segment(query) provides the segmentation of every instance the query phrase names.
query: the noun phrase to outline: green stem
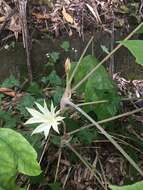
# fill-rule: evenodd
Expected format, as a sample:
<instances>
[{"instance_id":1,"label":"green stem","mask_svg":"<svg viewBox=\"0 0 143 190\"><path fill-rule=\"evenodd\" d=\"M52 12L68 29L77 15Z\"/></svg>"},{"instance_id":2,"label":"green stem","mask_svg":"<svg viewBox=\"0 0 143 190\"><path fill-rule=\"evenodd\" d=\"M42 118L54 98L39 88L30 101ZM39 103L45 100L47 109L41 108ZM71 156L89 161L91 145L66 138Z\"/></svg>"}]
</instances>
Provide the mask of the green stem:
<instances>
[{"instance_id":1,"label":"green stem","mask_svg":"<svg viewBox=\"0 0 143 190\"><path fill-rule=\"evenodd\" d=\"M110 53L110 54L107 55L100 63L87 74L76 86L72 88L72 93L74 91L88 79L99 67L113 55L121 46L122 48L122 44L120 44L116 46ZM143 22L137 26L124 40L125 41L132 37L143 25ZM73 79L72 77L71 79Z\"/></svg>"},{"instance_id":2,"label":"green stem","mask_svg":"<svg viewBox=\"0 0 143 190\"><path fill-rule=\"evenodd\" d=\"M93 125L95 125L98 130L112 143L120 152L129 162L140 174L142 176L143 176L143 172L134 161L122 148L106 131L94 120L85 112L80 108L71 102L69 101L68 100L67 104L72 107L74 108L87 118Z\"/></svg>"},{"instance_id":3,"label":"green stem","mask_svg":"<svg viewBox=\"0 0 143 190\"><path fill-rule=\"evenodd\" d=\"M138 112L139 112L143 111L143 108L140 108L136 109L132 111L126 112L127 113L120 114L116 116L111 117L97 122L99 123L97 124L102 124L107 122L115 120L120 118L134 114Z\"/></svg>"},{"instance_id":4,"label":"green stem","mask_svg":"<svg viewBox=\"0 0 143 190\"><path fill-rule=\"evenodd\" d=\"M89 41L84 50L83 53L82 53L80 58L73 71L69 80L69 87L75 75L75 73L76 73L79 66L81 62L81 61L83 58L86 52L94 37L92 36Z\"/></svg>"},{"instance_id":5,"label":"green stem","mask_svg":"<svg viewBox=\"0 0 143 190\"><path fill-rule=\"evenodd\" d=\"M110 101L106 100L99 100L99 101L85 102L77 104L75 105L80 106L84 106L88 105L102 103L106 103ZM139 100L143 100L143 98L141 97L137 98L139 97L134 97L130 98L121 98L121 101L132 101Z\"/></svg>"},{"instance_id":6,"label":"green stem","mask_svg":"<svg viewBox=\"0 0 143 190\"><path fill-rule=\"evenodd\" d=\"M143 111L143 108L141 108L128 112L122 114L112 117L99 121L96 122L99 124L101 124L115 120L120 118L134 114L138 112ZM82 130L87 129L94 126L94 124L91 124L87 125L78 129L75 130L69 133L68 134L68 135L72 135Z\"/></svg>"},{"instance_id":7,"label":"green stem","mask_svg":"<svg viewBox=\"0 0 143 190\"><path fill-rule=\"evenodd\" d=\"M77 106L84 106L93 104L106 103L109 101L107 100L100 100L100 101L86 102L77 104Z\"/></svg>"}]
</instances>

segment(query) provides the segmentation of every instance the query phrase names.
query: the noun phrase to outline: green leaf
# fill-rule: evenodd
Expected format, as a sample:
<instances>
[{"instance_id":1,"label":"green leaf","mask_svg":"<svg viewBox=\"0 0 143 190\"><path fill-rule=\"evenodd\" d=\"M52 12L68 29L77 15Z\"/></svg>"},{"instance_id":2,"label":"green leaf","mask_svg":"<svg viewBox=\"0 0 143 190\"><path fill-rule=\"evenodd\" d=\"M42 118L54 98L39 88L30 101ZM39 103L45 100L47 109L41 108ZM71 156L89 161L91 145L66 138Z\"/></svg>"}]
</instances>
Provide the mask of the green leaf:
<instances>
[{"instance_id":1,"label":"green leaf","mask_svg":"<svg viewBox=\"0 0 143 190\"><path fill-rule=\"evenodd\" d=\"M50 190L62 190L61 183L57 182L53 183L48 184L49 188L50 186Z\"/></svg>"},{"instance_id":2,"label":"green leaf","mask_svg":"<svg viewBox=\"0 0 143 190\"><path fill-rule=\"evenodd\" d=\"M20 134L11 129L1 128L0 131L0 152L2 153L0 156L0 183L1 187L7 190L15 190L19 189L15 184L15 180L17 176L18 172L26 175L33 176L39 175L41 172L40 167L37 161L36 162L37 157L37 153L36 152L26 139Z\"/></svg>"},{"instance_id":3,"label":"green leaf","mask_svg":"<svg viewBox=\"0 0 143 190\"><path fill-rule=\"evenodd\" d=\"M96 101L105 100L109 101L106 103L94 104L89 106L85 106L84 108L87 112L94 111L96 114L98 118L98 120L113 116L117 113L118 108L119 104L119 97L117 93L117 91L113 83L112 79L111 79L103 66L100 66L88 80L83 84L82 84L78 90L80 93L84 92L85 96L85 102L89 102ZM98 63L97 59L95 57L91 56L86 56L81 62L77 74L76 74L74 79L75 83L77 83L95 67Z\"/></svg>"},{"instance_id":4,"label":"green leaf","mask_svg":"<svg viewBox=\"0 0 143 190\"><path fill-rule=\"evenodd\" d=\"M19 103L18 105L17 103L17 107L16 107L24 117L28 117L29 115L29 114L26 109L26 107L32 107L34 104L35 100L34 96L33 98L30 94L26 94L28 95L23 96Z\"/></svg>"},{"instance_id":5,"label":"green leaf","mask_svg":"<svg viewBox=\"0 0 143 190\"><path fill-rule=\"evenodd\" d=\"M61 45L61 49L62 48L66 51L64 52L68 52L70 47L70 45L68 41L64 41Z\"/></svg>"},{"instance_id":6,"label":"green leaf","mask_svg":"<svg viewBox=\"0 0 143 190\"><path fill-rule=\"evenodd\" d=\"M55 145L59 147L59 146L61 142L61 138L58 136L54 136L51 138L51 142Z\"/></svg>"},{"instance_id":7,"label":"green leaf","mask_svg":"<svg viewBox=\"0 0 143 190\"><path fill-rule=\"evenodd\" d=\"M56 63L58 60L60 56L60 53L58 52L53 52L49 54L50 58L50 61Z\"/></svg>"},{"instance_id":8,"label":"green leaf","mask_svg":"<svg viewBox=\"0 0 143 190\"><path fill-rule=\"evenodd\" d=\"M135 183L136 184L122 186L118 186L110 185L109 188L113 190L142 190L143 188L143 181L142 181Z\"/></svg>"},{"instance_id":9,"label":"green leaf","mask_svg":"<svg viewBox=\"0 0 143 190\"><path fill-rule=\"evenodd\" d=\"M78 132L73 135L73 139L71 140L75 141L73 140L78 139L78 141L83 142L81 143L88 145L86 144L91 144L91 143L96 136L97 138L97 134L95 128L91 129L85 129ZM80 123L78 123L74 120L70 118L65 118L64 121L65 122L67 127L67 131L70 132L72 131L80 128Z\"/></svg>"},{"instance_id":10,"label":"green leaf","mask_svg":"<svg viewBox=\"0 0 143 190\"><path fill-rule=\"evenodd\" d=\"M2 87L4 87L11 88L15 86L19 86L20 84L18 80L12 75L10 75L10 77L5 80L4 81L1 86Z\"/></svg>"},{"instance_id":11,"label":"green leaf","mask_svg":"<svg viewBox=\"0 0 143 190\"><path fill-rule=\"evenodd\" d=\"M64 91L63 88L62 88L59 86L56 87L53 97L54 103L56 105L58 105L59 104Z\"/></svg>"},{"instance_id":12,"label":"green leaf","mask_svg":"<svg viewBox=\"0 0 143 190\"><path fill-rule=\"evenodd\" d=\"M140 30L137 30L136 34L142 34L143 32L143 26L138 29Z\"/></svg>"},{"instance_id":13,"label":"green leaf","mask_svg":"<svg viewBox=\"0 0 143 190\"><path fill-rule=\"evenodd\" d=\"M32 94L38 96L36 95L41 95L42 93L42 91L39 86L36 82L32 82L28 88L27 91Z\"/></svg>"},{"instance_id":14,"label":"green leaf","mask_svg":"<svg viewBox=\"0 0 143 190\"><path fill-rule=\"evenodd\" d=\"M86 129L82 130L76 134L76 135L82 143L87 145L92 143L93 140L96 136L96 132L95 128L93 129Z\"/></svg>"},{"instance_id":15,"label":"green leaf","mask_svg":"<svg viewBox=\"0 0 143 190\"><path fill-rule=\"evenodd\" d=\"M53 70L47 78L47 79L52 86L58 86L62 85L62 81L60 77L57 75L55 70Z\"/></svg>"},{"instance_id":16,"label":"green leaf","mask_svg":"<svg viewBox=\"0 0 143 190\"><path fill-rule=\"evenodd\" d=\"M17 122L16 118L12 117L10 113L9 112L1 111L0 109L0 118L4 123L4 127L7 128L15 128L16 126L16 122Z\"/></svg>"},{"instance_id":17,"label":"green leaf","mask_svg":"<svg viewBox=\"0 0 143 190\"><path fill-rule=\"evenodd\" d=\"M136 59L136 62L141 65L143 65L143 40L127 40L125 41L120 41L121 44L125 46L125 47L129 49L129 50L133 55Z\"/></svg>"}]
</instances>

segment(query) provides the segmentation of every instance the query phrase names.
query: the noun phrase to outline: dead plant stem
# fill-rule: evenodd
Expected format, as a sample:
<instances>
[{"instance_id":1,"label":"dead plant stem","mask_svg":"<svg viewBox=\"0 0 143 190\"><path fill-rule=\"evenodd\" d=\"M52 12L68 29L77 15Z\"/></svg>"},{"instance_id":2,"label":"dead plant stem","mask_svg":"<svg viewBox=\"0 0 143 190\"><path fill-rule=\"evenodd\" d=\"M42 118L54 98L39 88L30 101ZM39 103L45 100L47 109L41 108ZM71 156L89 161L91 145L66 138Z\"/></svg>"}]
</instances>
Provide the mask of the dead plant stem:
<instances>
[{"instance_id":1,"label":"dead plant stem","mask_svg":"<svg viewBox=\"0 0 143 190\"><path fill-rule=\"evenodd\" d=\"M128 161L140 174L142 176L143 176L143 172L138 166L135 162L122 148L112 137L112 136L105 131L104 128L103 128L99 125L99 121L98 123L94 120L85 112L80 108L73 103L69 101L68 100L67 105L68 105L72 107L82 114L84 116L95 126L96 126L99 131L114 145L120 152Z\"/></svg>"},{"instance_id":2,"label":"dead plant stem","mask_svg":"<svg viewBox=\"0 0 143 190\"><path fill-rule=\"evenodd\" d=\"M82 162L86 167L86 168L90 169L89 170L97 180L99 184L103 187L104 190L106 190L106 189L103 185L100 180L95 173L95 167L93 170L92 166L91 168L88 162L84 160L80 154L73 148L71 144L67 143L66 142L66 146L73 152L74 152L74 153Z\"/></svg>"},{"instance_id":3,"label":"dead plant stem","mask_svg":"<svg viewBox=\"0 0 143 190\"><path fill-rule=\"evenodd\" d=\"M122 44L121 43L115 47L110 53L110 54L107 55L100 63L87 74L77 85L76 83L76 86L72 88L72 92L73 92L87 80L99 67L113 55L121 46L122 48ZM124 40L125 41L129 39L143 26L143 22L137 26ZM72 77L71 79L73 79Z\"/></svg>"}]
</instances>

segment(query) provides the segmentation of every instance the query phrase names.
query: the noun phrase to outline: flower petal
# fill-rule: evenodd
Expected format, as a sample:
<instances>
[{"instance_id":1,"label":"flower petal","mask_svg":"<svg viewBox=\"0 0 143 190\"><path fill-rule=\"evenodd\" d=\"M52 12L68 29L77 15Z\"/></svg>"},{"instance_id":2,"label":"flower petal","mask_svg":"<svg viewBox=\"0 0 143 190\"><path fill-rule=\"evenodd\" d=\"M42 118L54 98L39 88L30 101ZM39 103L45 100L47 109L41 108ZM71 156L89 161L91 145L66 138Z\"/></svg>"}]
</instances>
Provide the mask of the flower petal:
<instances>
[{"instance_id":1,"label":"flower petal","mask_svg":"<svg viewBox=\"0 0 143 190\"><path fill-rule=\"evenodd\" d=\"M44 131L45 138L46 140L49 134L50 128Z\"/></svg>"},{"instance_id":2,"label":"flower petal","mask_svg":"<svg viewBox=\"0 0 143 190\"><path fill-rule=\"evenodd\" d=\"M45 112L44 106L43 108L39 103L35 102L36 105L40 111L44 114Z\"/></svg>"},{"instance_id":3,"label":"flower petal","mask_svg":"<svg viewBox=\"0 0 143 190\"><path fill-rule=\"evenodd\" d=\"M42 114L36 110L35 109L27 108L26 108L30 114L34 117L37 117L38 118L42 116Z\"/></svg>"},{"instance_id":4,"label":"flower petal","mask_svg":"<svg viewBox=\"0 0 143 190\"><path fill-rule=\"evenodd\" d=\"M51 110L50 110L52 115L54 116L55 114L56 107L54 107L52 100L51 103Z\"/></svg>"},{"instance_id":5,"label":"flower petal","mask_svg":"<svg viewBox=\"0 0 143 190\"><path fill-rule=\"evenodd\" d=\"M52 127L58 134L59 132L59 130L57 124L53 124Z\"/></svg>"},{"instance_id":6,"label":"flower petal","mask_svg":"<svg viewBox=\"0 0 143 190\"><path fill-rule=\"evenodd\" d=\"M31 124L38 123L42 123L41 120L40 120L37 118L33 117L29 119L23 124Z\"/></svg>"},{"instance_id":7,"label":"flower petal","mask_svg":"<svg viewBox=\"0 0 143 190\"><path fill-rule=\"evenodd\" d=\"M46 114L49 114L50 112L48 108L45 100L44 101L44 109Z\"/></svg>"},{"instance_id":8,"label":"flower petal","mask_svg":"<svg viewBox=\"0 0 143 190\"><path fill-rule=\"evenodd\" d=\"M39 125L37 128L36 127L32 133L33 134L44 132L44 134L46 134L48 136L49 131L51 127L52 126L48 126L48 125L44 123L44 124Z\"/></svg>"},{"instance_id":9,"label":"flower petal","mask_svg":"<svg viewBox=\"0 0 143 190\"><path fill-rule=\"evenodd\" d=\"M56 116L56 121L62 121L65 117L58 116L57 118Z\"/></svg>"}]
</instances>

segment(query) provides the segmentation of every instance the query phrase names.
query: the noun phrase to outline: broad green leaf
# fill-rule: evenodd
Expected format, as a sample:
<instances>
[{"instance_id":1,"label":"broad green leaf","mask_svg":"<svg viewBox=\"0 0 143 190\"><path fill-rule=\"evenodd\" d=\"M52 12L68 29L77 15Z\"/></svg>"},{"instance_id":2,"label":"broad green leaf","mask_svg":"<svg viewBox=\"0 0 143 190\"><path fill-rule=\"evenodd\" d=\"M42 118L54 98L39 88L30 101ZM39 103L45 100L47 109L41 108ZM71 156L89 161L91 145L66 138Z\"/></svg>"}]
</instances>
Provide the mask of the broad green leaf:
<instances>
[{"instance_id":1,"label":"broad green leaf","mask_svg":"<svg viewBox=\"0 0 143 190\"><path fill-rule=\"evenodd\" d=\"M122 186L118 186L110 185L109 188L113 190L143 190L143 181L142 181L135 183L136 184Z\"/></svg>"},{"instance_id":2,"label":"broad green leaf","mask_svg":"<svg viewBox=\"0 0 143 190\"><path fill-rule=\"evenodd\" d=\"M27 91L32 94L36 96L38 96L42 94L42 90L41 90L39 85L37 84L39 83L33 82L32 82L28 88Z\"/></svg>"},{"instance_id":3,"label":"broad green leaf","mask_svg":"<svg viewBox=\"0 0 143 190\"><path fill-rule=\"evenodd\" d=\"M47 79L52 86L60 86L62 84L62 80L61 79L57 74L55 70L53 70L47 78Z\"/></svg>"},{"instance_id":4,"label":"broad green leaf","mask_svg":"<svg viewBox=\"0 0 143 190\"><path fill-rule=\"evenodd\" d=\"M140 30L137 30L136 34L142 34L143 32L143 26L138 29Z\"/></svg>"},{"instance_id":5,"label":"broad green leaf","mask_svg":"<svg viewBox=\"0 0 143 190\"><path fill-rule=\"evenodd\" d=\"M61 45L61 49L62 48L66 51L64 52L68 52L70 47L70 45L68 41L64 41Z\"/></svg>"},{"instance_id":6,"label":"broad green leaf","mask_svg":"<svg viewBox=\"0 0 143 190\"><path fill-rule=\"evenodd\" d=\"M97 135L95 128L93 129L85 129L78 132L73 135L73 138L76 138L84 144L91 144L91 143L93 140ZM64 122L66 123L67 128L68 132L71 131L78 129L79 129L80 124L78 123L74 120L70 118L65 118Z\"/></svg>"},{"instance_id":7,"label":"broad green leaf","mask_svg":"<svg viewBox=\"0 0 143 190\"><path fill-rule=\"evenodd\" d=\"M120 41L121 44L125 46L125 47L129 49L129 50L133 55L136 59L136 62L139 64L143 65L143 40L128 40L126 41Z\"/></svg>"},{"instance_id":8,"label":"broad green leaf","mask_svg":"<svg viewBox=\"0 0 143 190\"><path fill-rule=\"evenodd\" d=\"M0 186L0 190L7 190L5 189L1 187Z\"/></svg>"},{"instance_id":9,"label":"broad green leaf","mask_svg":"<svg viewBox=\"0 0 143 190\"><path fill-rule=\"evenodd\" d=\"M61 183L57 182L53 183L48 184L49 188L50 186L50 190L62 190Z\"/></svg>"},{"instance_id":10,"label":"broad green leaf","mask_svg":"<svg viewBox=\"0 0 143 190\"><path fill-rule=\"evenodd\" d=\"M97 133L96 132L95 128L93 129L86 129L82 130L76 134L76 135L82 143L87 145L92 143L93 139L95 139Z\"/></svg>"},{"instance_id":11,"label":"broad green leaf","mask_svg":"<svg viewBox=\"0 0 143 190\"><path fill-rule=\"evenodd\" d=\"M40 167L37 161L36 162L37 157L37 153L29 143L22 135L18 133L13 130L6 128L0 128L0 153L1 151L0 158L0 187L5 189L8 190L16 190L20 189L15 185L15 180L17 176L18 173L20 173L31 176L35 176L40 174L41 172Z\"/></svg>"},{"instance_id":12,"label":"broad green leaf","mask_svg":"<svg viewBox=\"0 0 143 190\"><path fill-rule=\"evenodd\" d=\"M5 80L4 81L1 86L2 87L4 87L11 88L15 86L19 86L20 84L18 80L12 75L10 75L10 77Z\"/></svg>"},{"instance_id":13,"label":"broad green leaf","mask_svg":"<svg viewBox=\"0 0 143 190\"><path fill-rule=\"evenodd\" d=\"M119 97L117 93L117 91L113 83L112 79L111 79L103 66L100 66L88 80L83 85L82 84L78 90L80 93L83 92L85 93L85 102L89 102L102 100L106 100L109 102L107 103L95 104L88 106L86 106L84 107L87 112L92 111L94 111L96 114L98 118L98 120L102 119L115 115L117 111L119 103ZM77 83L87 74L98 64L98 62L96 58L92 56L86 56L82 61L80 65L77 73L74 79L75 79L75 84Z\"/></svg>"},{"instance_id":14,"label":"broad green leaf","mask_svg":"<svg viewBox=\"0 0 143 190\"><path fill-rule=\"evenodd\" d=\"M58 52L53 52L48 55L50 58L50 62L56 63L60 57L60 53Z\"/></svg>"},{"instance_id":15,"label":"broad green leaf","mask_svg":"<svg viewBox=\"0 0 143 190\"><path fill-rule=\"evenodd\" d=\"M29 115L29 114L26 109L26 107L32 107L34 105L35 99L34 97L29 94L28 94L24 96L23 96L19 103L20 104L17 104L16 108L20 111L21 115L25 116L26 117L30 116Z\"/></svg>"},{"instance_id":16,"label":"broad green leaf","mask_svg":"<svg viewBox=\"0 0 143 190\"><path fill-rule=\"evenodd\" d=\"M56 105L60 104L60 101L64 91L62 90L64 89L59 86L58 85L55 89L55 91L53 97L54 104Z\"/></svg>"},{"instance_id":17,"label":"broad green leaf","mask_svg":"<svg viewBox=\"0 0 143 190\"><path fill-rule=\"evenodd\" d=\"M17 122L15 117L12 117L10 113L8 112L7 112L0 110L0 120L2 120L4 124L3 126L6 128L15 128L16 126L16 122Z\"/></svg>"}]
</instances>

